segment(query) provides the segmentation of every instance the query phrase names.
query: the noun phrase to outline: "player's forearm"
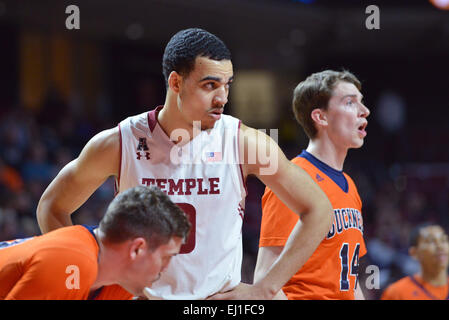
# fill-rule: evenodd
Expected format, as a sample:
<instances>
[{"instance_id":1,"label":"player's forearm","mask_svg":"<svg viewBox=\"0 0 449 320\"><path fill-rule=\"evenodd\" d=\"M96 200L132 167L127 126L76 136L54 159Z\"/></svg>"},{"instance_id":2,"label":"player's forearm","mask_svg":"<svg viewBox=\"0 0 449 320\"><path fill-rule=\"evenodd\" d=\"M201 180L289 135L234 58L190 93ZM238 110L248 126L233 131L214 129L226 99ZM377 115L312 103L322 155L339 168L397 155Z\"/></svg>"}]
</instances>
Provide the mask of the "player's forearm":
<instances>
[{"instance_id":1,"label":"player's forearm","mask_svg":"<svg viewBox=\"0 0 449 320\"><path fill-rule=\"evenodd\" d=\"M291 233L281 254L268 271L263 278L257 281L256 285L261 287L267 298L271 299L282 287L305 263L313 253L329 231L332 223L332 209L328 203L324 202L307 213L302 215L301 222L299 221Z\"/></svg>"},{"instance_id":2,"label":"player's forearm","mask_svg":"<svg viewBox=\"0 0 449 320\"><path fill-rule=\"evenodd\" d=\"M255 283L262 279L276 259L277 259L283 250L283 246L271 246L267 247L263 247L259 248L259 251L257 257L256 267L255 267L253 283ZM282 290L279 290L272 300L287 300L286 296Z\"/></svg>"},{"instance_id":3,"label":"player's forearm","mask_svg":"<svg viewBox=\"0 0 449 320\"><path fill-rule=\"evenodd\" d=\"M70 215L80 207L101 184L103 181L103 176L95 177L94 173L102 171L97 168L91 169L87 166L81 166L77 158L64 167L50 184L44 192L39 202L37 210L37 217L39 226L42 232L45 233L58 228L72 225Z\"/></svg>"},{"instance_id":4,"label":"player's forearm","mask_svg":"<svg viewBox=\"0 0 449 320\"><path fill-rule=\"evenodd\" d=\"M361 291L360 282L355 290L354 295L355 300L365 300L365 297L362 290Z\"/></svg>"},{"instance_id":5,"label":"player's forearm","mask_svg":"<svg viewBox=\"0 0 449 320\"><path fill-rule=\"evenodd\" d=\"M284 290L279 290L275 296L274 295L273 300L288 300L288 299L284 292L282 291Z\"/></svg>"},{"instance_id":6,"label":"player's forearm","mask_svg":"<svg viewBox=\"0 0 449 320\"><path fill-rule=\"evenodd\" d=\"M57 176L46 189L42 195L39 201L36 212L38 223L43 234L59 228L72 225L70 214L76 210L76 204L73 202L81 192L79 187L78 190L72 188L72 175L73 161L63 168Z\"/></svg>"},{"instance_id":7,"label":"player's forearm","mask_svg":"<svg viewBox=\"0 0 449 320\"><path fill-rule=\"evenodd\" d=\"M65 226L69 226L73 224L70 217L70 213L64 213L58 212L52 207L50 199L46 199L43 197L39 202L37 209L37 218L39 227L42 233L46 233L51 231Z\"/></svg>"}]
</instances>

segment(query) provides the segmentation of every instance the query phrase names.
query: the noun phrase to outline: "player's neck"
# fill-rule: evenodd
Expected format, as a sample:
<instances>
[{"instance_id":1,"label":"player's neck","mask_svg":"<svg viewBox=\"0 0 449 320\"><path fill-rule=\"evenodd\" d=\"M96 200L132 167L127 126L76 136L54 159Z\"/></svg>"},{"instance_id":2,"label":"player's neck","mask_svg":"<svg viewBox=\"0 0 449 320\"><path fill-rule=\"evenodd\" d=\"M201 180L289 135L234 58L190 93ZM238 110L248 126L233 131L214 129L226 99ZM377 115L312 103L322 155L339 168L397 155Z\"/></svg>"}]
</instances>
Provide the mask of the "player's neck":
<instances>
[{"instance_id":1,"label":"player's neck","mask_svg":"<svg viewBox=\"0 0 449 320\"><path fill-rule=\"evenodd\" d=\"M115 283L117 279L116 275L117 273L117 265L114 260L113 254L104 244L104 237L100 233L99 229L95 229L94 232L96 236L99 247L98 260L98 266L97 277L94 283L91 288L91 290L95 290L101 287L106 285L110 285Z\"/></svg>"},{"instance_id":2,"label":"player's neck","mask_svg":"<svg viewBox=\"0 0 449 320\"><path fill-rule=\"evenodd\" d=\"M337 148L333 144L324 142L322 139L316 139L310 140L306 151L310 153L318 159L333 168L337 170L342 171L343 169L344 163L347 153L347 149L341 150Z\"/></svg>"},{"instance_id":3,"label":"player's neck","mask_svg":"<svg viewBox=\"0 0 449 320\"><path fill-rule=\"evenodd\" d=\"M171 136L174 130L185 130L188 134L189 140L185 136L182 138L182 142L187 142L193 139L194 130L193 129L193 125L186 123L184 119L181 116L176 104L177 103L176 99L173 95L167 94L166 100L164 106L158 114L157 120L160 126L167 136L171 139ZM181 141L181 137L176 133L175 138L179 140L173 142L177 143Z\"/></svg>"},{"instance_id":4,"label":"player's neck","mask_svg":"<svg viewBox=\"0 0 449 320\"><path fill-rule=\"evenodd\" d=\"M420 274L421 279L425 282L433 286L443 286L448 284L448 281L447 270L442 268L443 269L433 270L424 270L424 268Z\"/></svg>"}]
</instances>

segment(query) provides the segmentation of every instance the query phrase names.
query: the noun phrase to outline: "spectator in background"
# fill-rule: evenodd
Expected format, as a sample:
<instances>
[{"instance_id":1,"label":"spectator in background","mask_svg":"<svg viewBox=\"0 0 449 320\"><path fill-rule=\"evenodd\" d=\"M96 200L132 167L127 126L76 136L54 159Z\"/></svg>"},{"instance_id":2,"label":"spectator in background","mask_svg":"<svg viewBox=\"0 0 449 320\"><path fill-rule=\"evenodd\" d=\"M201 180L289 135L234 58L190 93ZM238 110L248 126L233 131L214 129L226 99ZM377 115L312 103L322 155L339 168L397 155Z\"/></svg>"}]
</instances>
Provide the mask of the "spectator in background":
<instances>
[{"instance_id":1,"label":"spectator in background","mask_svg":"<svg viewBox=\"0 0 449 320\"><path fill-rule=\"evenodd\" d=\"M26 181L39 181L47 185L55 175L56 171L50 163L48 158L48 154L47 147L41 142L38 141L31 144L29 148L25 162L22 167L22 175Z\"/></svg>"},{"instance_id":2,"label":"spectator in background","mask_svg":"<svg viewBox=\"0 0 449 320\"><path fill-rule=\"evenodd\" d=\"M1 157L0 160L0 185L3 187L8 189L8 191L17 193L22 191L23 189L24 184L21 177L19 172L12 167L4 163L4 162Z\"/></svg>"},{"instance_id":3,"label":"spectator in background","mask_svg":"<svg viewBox=\"0 0 449 320\"><path fill-rule=\"evenodd\" d=\"M448 272L449 260L449 245L448 236L441 226L430 223L426 223L418 226L413 230L410 236L410 243L409 254L419 262L421 269L419 273L411 276L407 276L390 285L382 295L382 300L449 300L449 294Z\"/></svg>"}]
</instances>

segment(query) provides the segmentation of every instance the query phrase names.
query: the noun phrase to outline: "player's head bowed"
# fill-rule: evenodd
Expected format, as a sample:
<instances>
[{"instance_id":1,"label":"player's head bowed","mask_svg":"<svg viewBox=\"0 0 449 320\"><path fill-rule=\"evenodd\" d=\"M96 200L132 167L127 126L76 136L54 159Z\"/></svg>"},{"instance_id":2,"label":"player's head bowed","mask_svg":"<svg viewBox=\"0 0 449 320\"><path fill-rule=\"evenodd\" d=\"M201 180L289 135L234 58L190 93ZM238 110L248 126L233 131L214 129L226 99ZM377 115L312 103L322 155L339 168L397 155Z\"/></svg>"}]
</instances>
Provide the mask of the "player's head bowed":
<instances>
[{"instance_id":1,"label":"player's head bowed","mask_svg":"<svg viewBox=\"0 0 449 320\"><path fill-rule=\"evenodd\" d=\"M153 250L162 244L167 243L171 237L177 237L186 239L190 228L190 224L184 212L175 204L171 201L167 195L158 188L154 186L148 187L138 186L119 193L110 204L99 226L107 241L117 243L140 237L144 238Z\"/></svg>"}]
</instances>

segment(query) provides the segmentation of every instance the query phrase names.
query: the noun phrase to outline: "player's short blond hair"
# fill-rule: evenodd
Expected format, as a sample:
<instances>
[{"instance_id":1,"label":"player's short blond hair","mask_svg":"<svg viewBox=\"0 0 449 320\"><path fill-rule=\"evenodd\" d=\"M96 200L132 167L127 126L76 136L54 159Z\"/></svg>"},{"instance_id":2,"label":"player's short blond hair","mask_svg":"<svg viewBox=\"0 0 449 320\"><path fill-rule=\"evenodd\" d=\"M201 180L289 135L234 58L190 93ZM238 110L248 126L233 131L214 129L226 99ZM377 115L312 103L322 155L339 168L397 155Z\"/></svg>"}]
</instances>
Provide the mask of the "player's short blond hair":
<instances>
[{"instance_id":1,"label":"player's short blond hair","mask_svg":"<svg viewBox=\"0 0 449 320\"><path fill-rule=\"evenodd\" d=\"M334 89L338 82L343 81L354 84L358 90L361 90L361 84L355 75L350 72L345 70L340 72L331 70L326 70L321 72L312 74L303 81L298 84L294 90L293 97L292 106L295 117L304 130L307 136L311 139L316 138L317 130L311 117L311 113L314 109L318 108L326 110Z\"/></svg>"}]
</instances>

